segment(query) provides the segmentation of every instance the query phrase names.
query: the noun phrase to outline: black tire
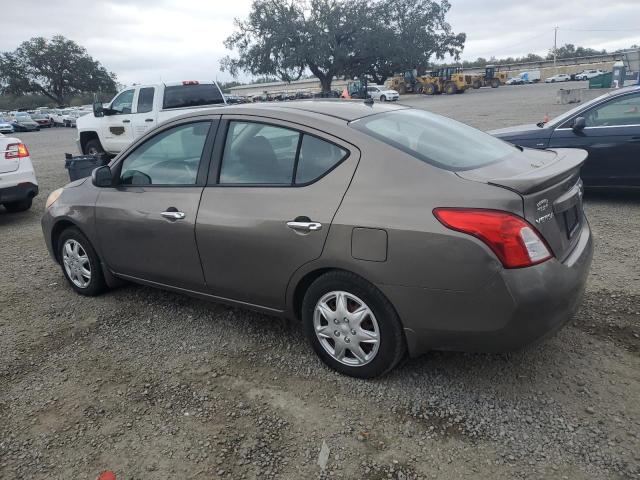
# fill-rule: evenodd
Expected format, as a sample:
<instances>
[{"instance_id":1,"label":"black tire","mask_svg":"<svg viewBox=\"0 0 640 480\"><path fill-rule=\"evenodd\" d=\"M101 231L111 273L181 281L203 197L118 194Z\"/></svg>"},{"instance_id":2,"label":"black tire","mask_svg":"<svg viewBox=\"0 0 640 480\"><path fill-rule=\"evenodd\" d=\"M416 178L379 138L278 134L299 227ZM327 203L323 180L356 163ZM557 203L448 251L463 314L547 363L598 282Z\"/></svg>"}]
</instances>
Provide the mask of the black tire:
<instances>
[{"instance_id":1,"label":"black tire","mask_svg":"<svg viewBox=\"0 0 640 480\"><path fill-rule=\"evenodd\" d=\"M28 198L20 201L12 202L7 202L3 204L7 211L14 213L17 212L25 211L31 208L32 204L32 198Z\"/></svg>"},{"instance_id":2,"label":"black tire","mask_svg":"<svg viewBox=\"0 0 640 480\"><path fill-rule=\"evenodd\" d=\"M106 290L106 284L102 270L101 263L94 249L88 239L80 230L74 227L69 227L62 232L58 238L57 243L57 253L62 271L69 284L77 293L87 296L97 296ZM75 284L69 276L65 268L63 260L63 253L67 241L71 240L77 242L88 258L91 275L90 279L86 287L81 287Z\"/></svg>"},{"instance_id":3,"label":"black tire","mask_svg":"<svg viewBox=\"0 0 640 480\"><path fill-rule=\"evenodd\" d=\"M445 89L445 93L448 95L456 94L458 90L456 85L452 82L450 82L446 84Z\"/></svg>"},{"instance_id":4,"label":"black tire","mask_svg":"<svg viewBox=\"0 0 640 480\"><path fill-rule=\"evenodd\" d=\"M96 155L105 153L105 152L99 140L97 139L92 139L87 142L84 147L84 155Z\"/></svg>"},{"instance_id":5,"label":"black tire","mask_svg":"<svg viewBox=\"0 0 640 480\"><path fill-rule=\"evenodd\" d=\"M302 306L302 319L305 332L315 352L326 365L343 374L359 378L374 378L389 372L402 360L406 352L406 343L402 326L399 318L392 305L386 298L375 286L356 275L349 272L336 270L326 273L314 281L305 293ZM313 321L315 308L319 300L326 294L334 291L344 291L359 298L367 305L377 320L379 332L379 345L377 353L370 362L360 366L347 365L333 358L322 345L315 332Z\"/></svg>"},{"instance_id":6,"label":"black tire","mask_svg":"<svg viewBox=\"0 0 640 480\"><path fill-rule=\"evenodd\" d=\"M386 101L386 97L385 95L381 95L379 100L382 102L385 102Z\"/></svg>"},{"instance_id":7,"label":"black tire","mask_svg":"<svg viewBox=\"0 0 640 480\"><path fill-rule=\"evenodd\" d=\"M500 85L500 81L497 79L492 79L491 84L491 88L498 88Z\"/></svg>"},{"instance_id":8,"label":"black tire","mask_svg":"<svg viewBox=\"0 0 640 480\"><path fill-rule=\"evenodd\" d=\"M428 94L429 95L435 95L437 92L436 86L434 84L428 83L424 88L424 93Z\"/></svg>"},{"instance_id":9,"label":"black tire","mask_svg":"<svg viewBox=\"0 0 640 480\"><path fill-rule=\"evenodd\" d=\"M415 85L414 92L418 94L423 94L424 92L424 84L420 82L417 82Z\"/></svg>"},{"instance_id":10,"label":"black tire","mask_svg":"<svg viewBox=\"0 0 640 480\"><path fill-rule=\"evenodd\" d=\"M477 89L481 88L482 85L480 80L475 80L472 85L473 90L474 89Z\"/></svg>"}]
</instances>

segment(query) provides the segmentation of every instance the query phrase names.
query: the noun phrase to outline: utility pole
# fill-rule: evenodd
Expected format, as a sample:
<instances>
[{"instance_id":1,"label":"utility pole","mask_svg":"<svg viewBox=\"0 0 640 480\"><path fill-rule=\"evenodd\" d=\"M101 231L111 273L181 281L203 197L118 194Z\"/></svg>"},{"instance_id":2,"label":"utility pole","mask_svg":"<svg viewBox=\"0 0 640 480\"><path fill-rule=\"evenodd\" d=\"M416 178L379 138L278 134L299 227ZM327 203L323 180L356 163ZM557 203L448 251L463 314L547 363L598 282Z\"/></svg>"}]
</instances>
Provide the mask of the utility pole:
<instances>
[{"instance_id":1,"label":"utility pole","mask_svg":"<svg viewBox=\"0 0 640 480\"><path fill-rule=\"evenodd\" d=\"M556 63L557 57L557 38L558 26L554 27L554 47L553 51L554 63L554 74L557 74L557 67Z\"/></svg>"}]
</instances>

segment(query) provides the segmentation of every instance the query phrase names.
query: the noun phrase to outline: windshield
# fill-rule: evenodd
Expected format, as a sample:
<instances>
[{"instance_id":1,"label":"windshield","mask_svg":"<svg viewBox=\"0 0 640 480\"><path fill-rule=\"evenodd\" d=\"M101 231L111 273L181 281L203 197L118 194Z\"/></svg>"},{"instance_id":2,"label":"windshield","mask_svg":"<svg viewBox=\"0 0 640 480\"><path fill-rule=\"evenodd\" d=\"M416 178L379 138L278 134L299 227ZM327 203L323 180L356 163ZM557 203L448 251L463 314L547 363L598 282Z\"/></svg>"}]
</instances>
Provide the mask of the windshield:
<instances>
[{"instance_id":1,"label":"windshield","mask_svg":"<svg viewBox=\"0 0 640 480\"><path fill-rule=\"evenodd\" d=\"M355 128L403 151L421 160L447 170L453 171L474 169L496 162L518 151L516 147L472 127L445 117L420 110L408 109L364 117L349 124Z\"/></svg>"}]
</instances>

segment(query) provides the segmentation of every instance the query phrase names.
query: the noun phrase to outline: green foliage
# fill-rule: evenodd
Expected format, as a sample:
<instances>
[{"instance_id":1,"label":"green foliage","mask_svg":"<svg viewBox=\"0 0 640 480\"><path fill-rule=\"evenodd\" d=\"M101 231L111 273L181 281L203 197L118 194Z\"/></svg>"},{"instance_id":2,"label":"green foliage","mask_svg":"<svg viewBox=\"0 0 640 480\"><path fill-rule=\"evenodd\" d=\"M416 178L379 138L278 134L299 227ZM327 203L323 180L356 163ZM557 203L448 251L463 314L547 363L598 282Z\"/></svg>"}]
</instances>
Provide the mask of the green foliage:
<instances>
[{"instance_id":1,"label":"green foliage","mask_svg":"<svg viewBox=\"0 0 640 480\"><path fill-rule=\"evenodd\" d=\"M556 49L556 58L561 59L579 57L593 56L596 55L607 54L607 51L604 49L600 50L596 50L591 48L587 48L579 46L577 47L572 44L566 44ZM554 53L552 48L546 58L551 61L554 57Z\"/></svg>"},{"instance_id":2,"label":"green foliage","mask_svg":"<svg viewBox=\"0 0 640 480\"><path fill-rule=\"evenodd\" d=\"M0 93L19 95L36 94L45 96L57 104L62 104L72 96L93 92L115 93L116 89L115 75L107 71L100 63L89 56L84 48L62 36L55 36L49 40L42 37L36 37L24 42L13 52L0 53Z\"/></svg>"},{"instance_id":3,"label":"green foliage","mask_svg":"<svg viewBox=\"0 0 640 480\"><path fill-rule=\"evenodd\" d=\"M464 46L465 34L454 34L444 17L450 8L448 0L314 0L255 0L248 18L243 21L235 20L236 32L225 41L226 48L238 50L238 58L224 57L220 67L235 76L241 71L257 75L276 75L284 81L298 80L308 70L319 79L325 92L330 90L332 80L335 76L354 77L365 74L380 82L397 71L427 66L431 57L442 58L447 54L457 58Z\"/></svg>"}]
</instances>

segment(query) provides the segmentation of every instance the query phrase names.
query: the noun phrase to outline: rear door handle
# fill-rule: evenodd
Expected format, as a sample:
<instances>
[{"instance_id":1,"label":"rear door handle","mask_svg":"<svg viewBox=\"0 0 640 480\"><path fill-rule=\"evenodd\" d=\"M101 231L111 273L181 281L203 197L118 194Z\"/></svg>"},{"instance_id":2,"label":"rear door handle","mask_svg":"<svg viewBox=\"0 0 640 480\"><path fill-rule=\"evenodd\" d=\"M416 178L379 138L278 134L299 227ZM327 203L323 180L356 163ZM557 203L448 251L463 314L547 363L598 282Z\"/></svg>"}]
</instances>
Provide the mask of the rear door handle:
<instances>
[{"instance_id":1,"label":"rear door handle","mask_svg":"<svg viewBox=\"0 0 640 480\"><path fill-rule=\"evenodd\" d=\"M150 118L148 118L144 120L146 121L144 122L153 122L154 120Z\"/></svg>"},{"instance_id":2,"label":"rear door handle","mask_svg":"<svg viewBox=\"0 0 640 480\"><path fill-rule=\"evenodd\" d=\"M172 220L178 220L183 219L185 218L185 214L184 212L176 211L165 211L161 213L162 217Z\"/></svg>"},{"instance_id":3,"label":"rear door handle","mask_svg":"<svg viewBox=\"0 0 640 480\"><path fill-rule=\"evenodd\" d=\"M303 221L290 221L286 223L288 227L296 231L305 232L317 231L322 228L322 224L317 222L307 221L309 222Z\"/></svg>"}]
</instances>

